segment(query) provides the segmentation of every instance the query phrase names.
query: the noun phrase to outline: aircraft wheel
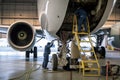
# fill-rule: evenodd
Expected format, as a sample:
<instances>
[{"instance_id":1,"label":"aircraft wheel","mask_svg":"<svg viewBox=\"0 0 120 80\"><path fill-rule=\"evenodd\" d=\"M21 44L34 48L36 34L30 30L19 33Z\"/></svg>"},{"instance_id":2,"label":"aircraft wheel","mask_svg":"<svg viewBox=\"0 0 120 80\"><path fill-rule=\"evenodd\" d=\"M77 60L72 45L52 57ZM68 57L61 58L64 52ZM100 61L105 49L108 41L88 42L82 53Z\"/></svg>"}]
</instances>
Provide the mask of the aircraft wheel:
<instances>
[{"instance_id":1,"label":"aircraft wheel","mask_svg":"<svg viewBox=\"0 0 120 80\"><path fill-rule=\"evenodd\" d=\"M96 47L94 47L94 51L96 52Z\"/></svg>"},{"instance_id":2,"label":"aircraft wheel","mask_svg":"<svg viewBox=\"0 0 120 80\"><path fill-rule=\"evenodd\" d=\"M102 46L101 49L101 55L104 59L105 58L106 52L105 47Z\"/></svg>"},{"instance_id":3,"label":"aircraft wheel","mask_svg":"<svg viewBox=\"0 0 120 80\"><path fill-rule=\"evenodd\" d=\"M97 55L97 50L96 49L98 48L94 47L95 54ZM92 57L94 57L94 53L91 53Z\"/></svg>"},{"instance_id":4,"label":"aircraft wheel","mask_svg":"<svg viewBox=\"0 0 120 80\"><path fill-rule=\"evenodd\" d=\"M101 58L101 52L100 54L101 49L100 51L99 47L94 47L95 55L96 53L97 58ZM93 54L93 56L94 56L94 55Z\"/></svg>"},{"instance_id":5,"label":"aircraft wheel","mask_svg":"<svg viewBox=\"0 0 120 80\"><path fill-rule=\"evenodd\" d=\"M58 64L58 59L56 54L53 54L52 57L52 68L54 71L57 70Z\"/></svg>"},{"instance_id":6,"label":"aircraft wheel","mask_svg":"<svg viewBox=\"0 0 120 80\"><path fill-rule=\"evenodd\" d=\"M29 51L26 51L26 60L29 60Z\"/></svg>"},{"instance_id":7,"label":"aircraft wheel","mask_svg":"<svg viewBox=\"0 0 120 80\"><path fill-rule=\"evenodd\" d=\"M34 52L34 58L37 58L37 47L35 45L34 49L33 54Z\"/></svg>"},{"instance_id":8,"label":"aircraft wheel","mask_svg":"<svg viewBox=\"0 0 120 80\"><path fill-rule=\"evenodd\" d=\"M67 59L68 63L64 66L63 65L63 69L69 71L70 69L70 57L65 58Z\"/></svg>"}]
</instances>

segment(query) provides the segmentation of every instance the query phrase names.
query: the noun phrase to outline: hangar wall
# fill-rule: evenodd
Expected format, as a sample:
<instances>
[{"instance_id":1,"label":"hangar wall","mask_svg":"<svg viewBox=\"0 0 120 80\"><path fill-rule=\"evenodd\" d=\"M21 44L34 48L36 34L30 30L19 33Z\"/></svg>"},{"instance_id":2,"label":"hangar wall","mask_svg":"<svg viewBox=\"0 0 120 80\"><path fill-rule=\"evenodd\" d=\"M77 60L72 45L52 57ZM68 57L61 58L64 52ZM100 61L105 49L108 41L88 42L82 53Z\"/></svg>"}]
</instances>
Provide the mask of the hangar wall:
<instances>
[{"instance_id":1,"label":"hangar wall","mask_svg":"<svg viewBox=\"0 0 120 80\"><path fill-rule=\"evenodd\" d=\"M120 22L120 0L117 0L117 1L110 16L106 22L105 25L106 28L108 26L111 27L111 25L116 24L114 23Z\"/></svg>"},{"instance_id":2,"label":"hangar wall","mask_svg":"<svg viewBox=\"0 0 120 80\"><path fill-rule=\"evenodd\" d=\"M30 23L34 26L39 26L38 18L37 11L37 0L0 0L1 1L0 4L0 24L3 25L9 25L15 22L15 21L22 20L28 21Z\"/></svg>"}]
</instances>

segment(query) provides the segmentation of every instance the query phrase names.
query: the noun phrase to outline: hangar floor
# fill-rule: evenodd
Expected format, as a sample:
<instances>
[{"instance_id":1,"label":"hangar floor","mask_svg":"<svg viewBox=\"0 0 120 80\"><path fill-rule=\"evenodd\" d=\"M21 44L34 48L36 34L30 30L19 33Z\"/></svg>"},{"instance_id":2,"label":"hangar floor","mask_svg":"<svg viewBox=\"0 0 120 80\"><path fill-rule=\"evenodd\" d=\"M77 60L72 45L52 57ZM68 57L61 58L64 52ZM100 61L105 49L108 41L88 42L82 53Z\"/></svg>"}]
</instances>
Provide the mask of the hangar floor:
<instances>
[{"instance_id":1,"label":"hangar floor","mask_svg":"<svg viewBox=\"0 0 120 80\"><path fill-rule=\"evenodd\" d=\"M54 71L50 70L51 68L50 62L48 66L49 68L49 70L43 70L41 66L42 62L42 58L40 57L39 56L37 61L32 60L32 59L31 57L30 61L25 61L25 58L23 57L6 56L0 56L0 80L89 80L87 79L92 80L105 80L105 76L95 77L84 77L77 71L72 71L72 73L71 72L69 71L65 71L61 69L57 71ZM108 60L112 63L110 64L116 64L120 65L120 58L111 58L109 57L113 55L116 55L117 52L117 55L120 55L120 52L116 51L113 52L109 51L108 50L107 54L108 58L104 59L100 59L99 61L101 66L106 64L106 60L107 62ZM31 69L37 71L32 72L31 75L30 74L29 76ZM113 80L110 76L110 79L108 80ZM118 79L115 80L120 80L120 78ZM110 54L110 56L109 56L108 54ZM71 73L72 75L71 77ZM28 77L30 76L30 78Z\"/></svg>"}]
</instances>

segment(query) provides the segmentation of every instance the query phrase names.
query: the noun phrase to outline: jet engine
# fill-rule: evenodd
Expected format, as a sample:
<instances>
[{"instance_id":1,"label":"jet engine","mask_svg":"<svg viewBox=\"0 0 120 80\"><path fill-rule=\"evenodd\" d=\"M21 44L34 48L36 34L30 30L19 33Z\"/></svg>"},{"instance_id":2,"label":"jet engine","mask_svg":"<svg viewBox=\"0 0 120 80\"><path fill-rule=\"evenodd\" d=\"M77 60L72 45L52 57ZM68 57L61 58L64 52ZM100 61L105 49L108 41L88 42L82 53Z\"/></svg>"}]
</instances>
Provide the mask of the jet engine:
<instances>
[{"instance_id":1,"label":"jet engine","mask_svg":"<svg viewBox=\"0 0 120 80\"><path fill-rule=\"evenodd\" d=\"M25 22L16 22L12 24L8 30L8 35L7 33L8 41L8 42L11 46L12 47L17 50L22 51L24 51L32 48L35 42L35 31L31 25L29 23Z\"/></svg>"}]
</instances>

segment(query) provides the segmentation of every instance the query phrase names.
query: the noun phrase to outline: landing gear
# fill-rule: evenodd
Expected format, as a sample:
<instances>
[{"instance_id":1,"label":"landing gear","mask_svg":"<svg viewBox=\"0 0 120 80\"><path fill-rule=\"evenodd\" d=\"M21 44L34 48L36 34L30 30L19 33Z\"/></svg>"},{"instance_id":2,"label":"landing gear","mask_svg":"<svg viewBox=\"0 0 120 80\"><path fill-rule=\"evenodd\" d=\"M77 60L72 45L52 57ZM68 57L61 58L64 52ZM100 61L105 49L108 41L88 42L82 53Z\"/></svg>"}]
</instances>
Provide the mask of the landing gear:
<instances>
[{"instance_id":1,"label":"landing gear","mask_svg":"<svg viewBox=\"0 0 120 80\"><path fill-rule=\"evenodd\" d=\"M97 40L96 47L94 47L95 52L98 58L105 58L106 52L105 47L101 46L102 43L104 39L106 39L105 35L97 35Z\"/></svg>"},{"instance_id":2,"label":"landing gear","mask_svg":"<svg viewBox=\"0 0 120 80\"><path fill-rule=\"evenodd\" d=\"M33 57L36 62L37 58L37 47L35 45L34 49L35 50L31 49L27 51L26 52L26 61L29 61L30 53L33 53L34 56Z\"/></svg>"},{"instance_id":3,"label":"landing gear","mask_svg":"<svg viewBox=\"0 0 120 80\"><path fill-rule=\"evenodd\" d=\"M29 61L29 51L26 51L26 61Z\"/></svg>"},{"instance_id":4,"label":"landing gear","mask_svg":"<svg viewBox=\"0 0 120 80\"><path fill-rule=\"evenodd\" d=\"M33 54L34 52L34 59L37 58L37 47L35 45L34 49Z\"/></svg>"},{"instance_id":5,"label":"landing gear","mask_svg":"<svg viewBox=\"0 0 120 80\"><path fill-rule=\"evenodd\" d=\"M101 54L104 59L106 54L105 48L106 47L101 47L101 53L103 54Z\"/></svg>"},{"instance_id":6,"label":"landing gear","mask_svg":"<svg viewBox=\"0 0 120 80\"><path fill-rule=\"evenodd\" d=\"M105 58L106 52L105 47L101 46L103 47L94 47L95 52L98 58Z\"/></svg>"}]
</instances>

